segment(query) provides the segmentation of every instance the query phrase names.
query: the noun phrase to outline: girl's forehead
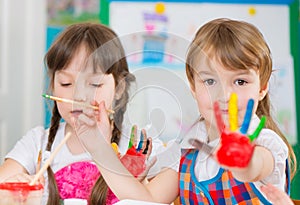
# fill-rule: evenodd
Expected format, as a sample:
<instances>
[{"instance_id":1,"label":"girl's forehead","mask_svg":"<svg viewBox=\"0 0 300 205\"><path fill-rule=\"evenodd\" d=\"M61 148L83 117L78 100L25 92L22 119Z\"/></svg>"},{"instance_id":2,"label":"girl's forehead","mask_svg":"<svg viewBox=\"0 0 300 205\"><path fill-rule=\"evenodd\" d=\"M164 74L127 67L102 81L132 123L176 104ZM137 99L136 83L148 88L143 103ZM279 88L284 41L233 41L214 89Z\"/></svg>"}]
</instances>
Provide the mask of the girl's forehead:
<instances>
[{"instance_id":1,"label":"girl's forehead","mask_svg":"<svg viewBox=\"0 0 300 205\"><path fill-rule=\"evenodd\" d=\"M86 67L82 68L78 67L73 67L75 68L70 68L57 71L56 71L55 75L58 76L75 76L77 77L81 75L82 76L89 77L98 76L102 76L106 75L100 70L102 69L95 70L91 67Z\"/></svg>"}]
</instances>

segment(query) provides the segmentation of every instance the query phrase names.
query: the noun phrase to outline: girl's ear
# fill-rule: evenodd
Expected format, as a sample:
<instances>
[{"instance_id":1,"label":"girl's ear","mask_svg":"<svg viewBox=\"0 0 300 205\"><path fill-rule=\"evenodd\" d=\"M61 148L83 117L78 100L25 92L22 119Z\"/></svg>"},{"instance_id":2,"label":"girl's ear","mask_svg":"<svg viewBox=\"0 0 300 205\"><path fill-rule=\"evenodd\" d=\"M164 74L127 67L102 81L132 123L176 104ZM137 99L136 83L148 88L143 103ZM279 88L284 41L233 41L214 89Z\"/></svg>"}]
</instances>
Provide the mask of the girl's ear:
<instances>
[{"instance_id":1,"label":"girl's ear","mask_svg":"<svg viewBox=\"0 0 300 205\"><path fill-rule=\"evenodd\" d=\"M259 101L263 100L265 96L268 92L269 88L269 84L268 82L265 86L264 85L260 91L259 96Z\"/></svg>"},{"instance_id":2,"label":"girl's ear","mask_svg":"<svg viewBox=\"0 0 300 205\"><path fill-rule=\"evenodd\" d=\"M119 100L124 92L125 90L125 86L126 88L125 84L125 82L126 84L125 79L121 79L119 82L118 86L116 87L115 98L117 100Z\"/></svg>"}]
</instances>

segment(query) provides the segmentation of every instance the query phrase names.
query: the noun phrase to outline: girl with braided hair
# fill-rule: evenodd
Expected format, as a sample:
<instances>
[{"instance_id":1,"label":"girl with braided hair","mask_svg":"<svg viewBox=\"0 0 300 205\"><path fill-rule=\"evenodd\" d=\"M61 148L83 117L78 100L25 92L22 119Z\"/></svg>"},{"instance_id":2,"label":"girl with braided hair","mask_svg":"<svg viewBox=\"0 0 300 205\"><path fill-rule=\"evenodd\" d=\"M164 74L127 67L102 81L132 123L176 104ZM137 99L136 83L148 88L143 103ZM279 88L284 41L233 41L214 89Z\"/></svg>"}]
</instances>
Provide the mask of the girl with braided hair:
<instances>
[{"instance_id":1,"label":"girl with braided hair","mask_svg":"<svg viewBox=\"0 0 300 205\"><path fill-rule=\"evenodd\" d=\"M71 136L50 165L43 177L45 181L43 200L43 204L52 205L60 205L62 200L69 198L79 198L86 199L90 205L107 204L113 204L118 200L106 184L91 157L86 151L80 142L77 136L76 124L82 113L95 116L98 111L90 107L98 104L103 101L114 112L109 114L111 135L106 140L110 143L116 143L121 148L128 145L122 141L119 145L122 129L123 117L129 97L129 84L136 79L129 71L123 48L116 34L109 28L101 24L87 23L81 23L69 26L59 35L46 54L45 59L50 79L50 89L52 95L90 105L89 107L56 101L54 103L50 128L45 130L44 127L37 127L29 131L6 156L4 164L0 168L0 182L12 179L18 181L30 181L36 172L36 161L41 150L42 156L42 164L63 139L68 132Z\"/></svg>"}]
</instances>

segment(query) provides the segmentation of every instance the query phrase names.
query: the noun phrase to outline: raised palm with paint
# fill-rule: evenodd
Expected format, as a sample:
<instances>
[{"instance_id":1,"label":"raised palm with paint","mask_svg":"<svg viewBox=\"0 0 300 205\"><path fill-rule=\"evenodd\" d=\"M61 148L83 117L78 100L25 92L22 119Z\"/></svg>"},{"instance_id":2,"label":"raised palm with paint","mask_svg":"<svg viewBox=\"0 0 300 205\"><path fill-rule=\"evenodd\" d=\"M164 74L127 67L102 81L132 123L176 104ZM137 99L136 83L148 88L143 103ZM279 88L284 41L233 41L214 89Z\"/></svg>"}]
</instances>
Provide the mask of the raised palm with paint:
<instances>
[{"instance_id":1,"label":"raised palm with paint","mask_svg":"<svg viewBox=\"0 0 300 205\"><path fill-rule=\"evenodd\" d=\"M146 169L146 160L151 153L152 145L148 139L147 141L147 138L145 130L142 130L138 146L135 145L136 138L137 134L137 128L135 124L132 128L128 147L127 152L122 157L121 155L118 151L118 147L114 142L112 145L113 148L118 155L123 165L136 177L137 177L143 173Z\"/></svg>"},{"instance_id":2,"label":"raised palm with paint","mask_svg":"<svg viewBox=\"0 0 300 205\"><path fill-rule=\"evenodd\" d=\"M229 130L225 125L222 118L221 113L218 102L214 102L214 108L217 125L221 135L220 147L216 153L216 157L219 163L226 166L231 167L238 167L242 168L248 165L252 157L255 145L253 142L258 136L260 132L264 126L266 119L265 115L262 117L258 126L255 131L251 134L247 134L253 110L254 100L252 99L248 100L247 109L244 118L243 123L238 131L238 120L237 95L234 93L232 93L230 98L228 107L229 121Z\"/></svg>"}]
</instances>

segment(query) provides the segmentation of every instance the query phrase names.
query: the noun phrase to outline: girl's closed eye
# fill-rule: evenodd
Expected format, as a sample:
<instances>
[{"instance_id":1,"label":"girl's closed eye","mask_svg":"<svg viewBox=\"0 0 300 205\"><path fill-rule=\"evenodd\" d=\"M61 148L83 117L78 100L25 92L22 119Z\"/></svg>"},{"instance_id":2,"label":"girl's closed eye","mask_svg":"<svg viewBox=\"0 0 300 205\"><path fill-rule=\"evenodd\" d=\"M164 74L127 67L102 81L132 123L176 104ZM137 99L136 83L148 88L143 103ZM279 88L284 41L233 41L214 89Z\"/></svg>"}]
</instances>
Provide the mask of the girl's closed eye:
<instances>
[{"instance_id":1,"label":"girl's closed eye","mask_svg":"<svg viewBox=\"0 0 300 205\"><path fill-rule=\"evenodd\" d=\"M91 86L99 88L103 86L103 83L90 83Z\"/></svg>"},{"instance_id":2,"label":"girl's closed eye","mask_svg":"<svg viewBox=\"0 0 300 205\"><path fill-rule=\"evenodd\" d=\"M72 83L64 82L65 83L61 83L59 84L63 87L67 87L72 85Z\"/></svg>"}]
</instances>

